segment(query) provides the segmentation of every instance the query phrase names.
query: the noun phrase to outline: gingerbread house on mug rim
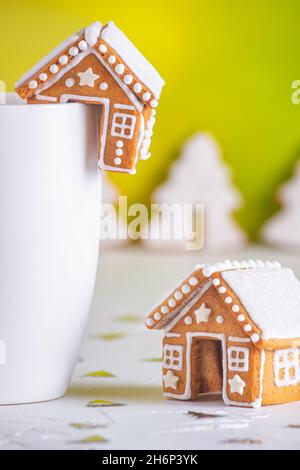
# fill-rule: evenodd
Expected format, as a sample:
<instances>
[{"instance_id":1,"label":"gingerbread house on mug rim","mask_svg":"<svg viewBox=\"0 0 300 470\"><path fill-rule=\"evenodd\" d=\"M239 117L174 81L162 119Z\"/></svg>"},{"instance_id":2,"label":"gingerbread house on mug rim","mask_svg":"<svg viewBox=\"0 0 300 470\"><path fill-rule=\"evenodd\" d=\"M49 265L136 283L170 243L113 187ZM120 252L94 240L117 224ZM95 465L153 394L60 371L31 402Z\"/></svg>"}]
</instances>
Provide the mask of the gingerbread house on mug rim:
<instances>
[{"instance_id":1,"label":"gingerbread house on mug rim","mask_svg":"<svg viewBox=\"0 0 300 470\"><path fill-rule=\"evenodd\" d=\"M156 110L164 82L158 73L120 30L111 22L104 26L99 22L95 23L73 35L43 59L16 83L16 92L30 104L53 103L64 103L73 101L100 105L102 110L100 119L99 144L99 165L102 169L130 173L134 173L137 160L150 158L149 149L155 121Z\"/></svg>"},{"instance_id":2,"label":"gingerbread house on mug rim","mask_svg":"<svg viewBox=\"0 0 300 470\"><path fill-rule=\"evenodd\" d=\"M184 400L197 399L201 392L222 392L224 402L229 405L254 407L300 400L300 284L292 270L283 268L276 262L251 261L227 261L213 265L200 265L170 294L147 317L146 324L149 329L164 330L163 361L163 381L165 397Z\"/></svg>"}]
</instances>

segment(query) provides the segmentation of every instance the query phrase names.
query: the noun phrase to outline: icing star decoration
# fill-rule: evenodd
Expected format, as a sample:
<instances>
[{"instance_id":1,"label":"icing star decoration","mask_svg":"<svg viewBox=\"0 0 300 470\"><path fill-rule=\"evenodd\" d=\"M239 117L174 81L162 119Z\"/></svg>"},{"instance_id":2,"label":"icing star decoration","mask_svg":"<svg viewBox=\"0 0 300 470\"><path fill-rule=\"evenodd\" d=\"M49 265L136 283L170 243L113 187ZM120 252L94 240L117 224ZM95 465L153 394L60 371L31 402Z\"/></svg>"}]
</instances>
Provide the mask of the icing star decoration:
<instances>
[{"instance_id":1,"label":"icing star decoration","mask_svg":"<svg viewBox=\"0 0 300 470\"><path fill-rule=\"evenodd\" d=\"M163 375L163 381L166 388L171 388L175 390L177 389L177 383L179 379L173 372L169 370L166 375Z\"/></svg>"},{"instance_id":2,"label":"icing star decoration","mask_svg":"<svg viewBox=\"0 0 300 470\"><path fill-rule=\"evenodd\" d=\"M80 77L80 81L79 85L82 86L88 86L92 88L94 87L94 83L99 77L99 75L93 73L93 71L91 67L90 67L84 72L80 72L76 74Z\"/></svg>"},{"instance_id":3,"label":"icing star decoration","mask_svg":"<svg viewBox=\"0 0 300 470\"><path fill-rule=\"evenodd\" d=\"M236 374L233 379L228 380L229 386L230 384L230 389L231 393L237 393L241 395L243 395L246 384L240 377L240 376Z\"/></svg>"},{"instance_id":4,"label":"icing star decoration","mask_svg":"<svg viewBox=\"0 0 300 470\"><path fill-rule=\"evenodd\" d=\"M203 322L207 323L209 321L209 317L211 313L211 309L207 308L205 303L203 303L200 308L194 311L195 316L196 316L197 323L199 324Z\"/></svg>"}]
</instances>

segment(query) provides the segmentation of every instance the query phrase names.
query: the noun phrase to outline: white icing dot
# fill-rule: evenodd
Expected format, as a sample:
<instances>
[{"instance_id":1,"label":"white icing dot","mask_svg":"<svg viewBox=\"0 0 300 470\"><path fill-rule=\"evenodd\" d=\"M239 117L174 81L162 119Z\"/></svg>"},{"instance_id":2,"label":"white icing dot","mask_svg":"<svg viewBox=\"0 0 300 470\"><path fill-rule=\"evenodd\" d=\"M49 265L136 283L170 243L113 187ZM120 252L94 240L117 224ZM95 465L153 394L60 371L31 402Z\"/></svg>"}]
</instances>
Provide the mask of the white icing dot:
<instances>
[{"instance_id":1,"label":"white icing dot","mask_svg":"<svg viewBox=\"0 0 300 470\"><path fill-rule=\"evenodd\" d=\"M114 159L114 163L117 165L120 165L122 162L121 158L117 157Z\"/></svg>"},{"instance_id":2,"label":"white icing dot","mask_svg":"<svg viewBox=\"0 0 300 470\"><path fill-rule=\"evenodd\" d=\"M152 129L156 121L156 119L152 117L148 120L147 124L147 128L149 129Z\"/></svg>"},{"instance_id":3,"label":"white icing dot","mask_svg":"<svg viewBox=\"0 0 300 470\"><path fill-rule=\"evenodd\" d=\"M260 268L264 268L265 266L264 262L261 260L259 258L256 262L256 267Z\"/></svg>"},{"instance_id":4,"label":"white icing dot","mask_svg":"<svg viewBox=\"0 0 300 470\"><path fill-rule=\"evenodd\" d=\"M166 306L162 306L161 309L161 313L164 314L165 314L169 313L169 308Z\"/></svg>"},{"instance_id":5,"label":"white icing dot","mask_svg":"<svg viewBox=\"0 0 300 470\"><path fill-rule=\"evenodd\" d=\"M110 64L114 64L116 61L116 57L112 55L111 55L108 60L108 61Z\"/></svg>"},{"instance_id":6,"label":"white icing dot","mask_svg":"<svg viewBox=\"0 0 300 470\"><path fill-rule=\"evenodd\" d=\"M234 313L238 313L240 309L238 305L237 306L236 304L232 306L232 310Z\"/></svg>"},{"instance_id":7,"label":"white icing dot","mask_svg":"<svg viewBox=\"0 0 300 470\"><path fill-rule=\"evenodd\" d=\"M136 83L134 86L134 90L136 93L140 93L142 90L142 85L140 83Z\"/></svg>"},{"instance_id":8,"label":"white icing dot","mask_svg":"<svg viewBox=\"0 0 300 470\"><path fill-rule=\"evenodd\" d=\"M161 319L161 314L158 312L154 314L154 318L157 322L158 321Z\"/></svg>"},{"instance_id":9,"label":"white icing dot","mask_svg":"<svg viewBox=\"0 0 300 470\"><path fill-rule=\"evenodd\" d=\"M116 155L120 157L121 156L123 155L123 150L121 149L117 149L116 151Z\"/></svg>"},{"instance_id":10,"label":"white icing dot","mask_svg":"<svg viewBox=\"0 0 300 470\"><path fill-rule=\"evenodd\" d=\"M70 88L74 86L75 84L75 79L73 78L68 78L67 80L66 78L65 85L69 88Z\"/></svg>"},{"instance_id":11,"label":"white icing dot","mask_svg":"<svg viewBox=\"0 0 300 470\"><path fill-rule=\"evenodd\" d=\"M245 316L241 314L241 316L240 314L237 318L239 322L244 322L245 320Z\"/></svg>"},{"instance_id":12,"label":"white icing dot","mask_svg":"<svg viewBox=\"0 0 300 470\"><path fill-rule=\"evenodd\" d=\"M99 86L100 90L105 91L108 89L108 84L106 82L102 82Z\"/></svg>"},{"instance_id":13,"label":"white icing dot","mask_svg":"<svg viewBox=\"0 0 300 470\"><path fill-rule=\"evenodd\" d=\"M151 103L150 102L152 108L156 108L158 105L158 101L156 100L152 100Z\"/></svg>"},{"instance_id":14,"label":"white icing dot","mask_svg":"<svg viewBox=\"0 0 300 470\"><path fill-rule=\"evenodd\" d=\"M190 293L191 289L191 288L190 286L186 284L187 285L183 285L181 289L184 294L186 294Z\"/></svg>"},{"instance_id":15,"label":"white icing dot","mask_svg":"<svg viewBox=\"0 0 300 470\"><path fill-rule=\"evenodd\" d=\"M250 259L248 262L248 267L251 268L256 268L256 262L254 260Z\"/></svg>"},{"instance_id":16,"label":"white icing dot","mask_svg":"<svg viewBox=\"0 0 300 470\"><path fill-rule=\"evenodd\" d=\"M120 140L116 142L116 146L119 148L123 148L124 144L121 140Z\"/></svg>"},{"instance_id":17,"label":"white icing dot","mask_svg":"<svg viewBox=\"0 0 300 470\"><path fill-rule=\"evenodd\" d=\"M107 51L107 47L103 44L102 43L99 47L99 49L100 53L105 54Z\"/></svg>"},{"instance_id":18,"label":"white icing dot","mask_svg":"<svg viewBox=\"0 0 300 470\"><path fill-rule=\"evenodd\" d=\"M220 284L220 280L216 278L216 279L213 280L213 285L215 286L219 286Z\"/></svg>"},{"instance_id":19,"label":"white icing dot","mask_svg":"<svg viewBox=\"0 0 300 470\"><path fill-rule=\"evenodd\" d=\"M69 53L71 56L75 57L77 54L78 56L79 50L78 48L73 46L73 47L70 48Z\"/></svg>"},{"instance_id":20,"label":"white icing dot","mask_svg":"<svg viewBox=\"0 0 300 470\"><path fill-rule=\"evenodd\" d=\"M176 300L180 300L184 297L183 296L182 292L178 291L176 291L174 295L174 296Z\"/></svg>"},{"instance_id":21,"label":"white icing dot","mask_svg":"<svg viewBox=\"0 0 300 470\"><path fill-rule=\"evenodd\" d=\"M233 302L232 298L229 296L225 298L225 303L230 304Z\"/></svg>"},{"instance_id":22,"label":"white icing dot","mask_svg":"<svg viewBox=\"0 0 300 470\"><path fill-rule=\"evenodd\" d=\"M44 82L45 81L46 81L48 77L46 73L42 73L39 75L39 79Z\"/></svg>"},{"instance_id":23,"label":"white icing dot","mask_svg":"<svg viewBox=\"0 0 300 470\"><path fill-rule=\"evenodd\" d=\"M146 321L146 325L151 327L152 326L154 325L154 320L152 318L148 318Z\"/></svg>"},{"instance_id":24,"label":"white icing dot","mask_svg":"<svg viewBox=\"0 0 300 470\"><path fill-rule=\"evenodd\" d=\"M52 74L56 74L57 73L59 69L57 65L56 64L52 64L50 67L50 71Z\"/></svg>"},{"instance_id":25,"label":"white icing dot","mask_svg":"<svg viewBox=\"0 0 300 470\"><path fill-rule=\"evenodd\" d=\"M36 80L31 80L29 83L29 87L30 89L34 89L37 88L38 84Z\"/></svg>"},{"instance_id":26,"label":"white icing dot","mask_svg":"<svg viewBox=\"0 0 300 470\"><path fill-rule=\"evenodd\" d=\"M125 66L122 64L118 64L115 68L115 70L118 75L122 75L123 74L125 70Z\"/></svg>"},{"instance_id":27,"label":"white icing dot","mask_svg":"<svg viewBox=\"0 0 300 470\"><path fill-rule=\"evenodd\" d=\"M86 41L82 40L81 40L78 45L80 49L81 50L83 51L87 49L88 45Z\"/></svg>"},{"instance_id":28,"label":"white icing dot","mask_svg":"<svg viewBox=\"0 0 300 470\"><path fill-rule=\"evenodd\" d=\"M62 65L66 65L68 62L68 57L66 55L62 55L59 59L59 63Z\"/></svg>"},{"instance_id":29,"label":"white icing dot","mask_svg":"<svg viewBox=\"0 0 300 470\"><path fill-rule=\"evenodd\" d=\"M191 316L187 316L184 321L186 325L191 325L193 322L193 320Z\"/></svg>"},{"instance_id":30,"label":"white icing dot","mask_svg":"<svg viewBox=\"0 0 300 470\"><path fill-rule=\"evenodd\" d=\"M221 286L219 289L219 293L224 294L228 291L227 290L224 286Z\"/></svg>"},{"instance_id":31,"label":"white icing dot","mask_svg":"<svg viewBox=\"0 0 300 470\"><path fill-rule=\"evenodd\" d=\"M254 333L251 337L251 340L255 343L257 343L259 341L260 337L259 335L255 333L255 335Z\"/></svg>"},{"instance_id":32,"label":"white icing dot","mask_svg":"<svg viewBox=\"0 0 300 470\"><path fill-rule=\"evenodd\" d=\"M252 326L250 324L246 324L244 327L244 329L247 333L248 332L252 331Z\"/></svg>"},{"instance_id":33,"label":"white icing dot","mask_svg":"<svg viewBox=\"0 0 300 470\"><path fill-rule=\"evenodd\" d=\"M198 279L195 277L191 277L189 280L189 284L192 286L196 286L198 283Z\"/></svg>"},{"instance_id":34,"label":"white icing dot","mask_svg":"<svg viewBox=\"0 0 300 470\"><path fill-rule=\"evenodd\" d=\"M224 323L224 317L220 315L216 318L217 323L222 324Z\"/></svg>"},{"instance_id":35,"label":"white icing dot","mask_svg":"<svg viewBox=\"0 0 300 470\"><path fill-rule=\"evenodd\" d=\"M126 74L124 78L124 82L126 85L130 85L133 81L133 79L132 75L128 74L127 75Z\"/></svg>"},{"instance_id":36,"label":"white icing dot","mask_svg":"<svg viewBox=\"0 0 300 470\"><path fill-rule=\"evenodd\" d=\"M141 151L141 156L144 158L148 157L147 156L147 152L148 154L147 149L142 148Z\"/></svg>"},{"instance_id":37,"label":"white icing dot","mask_svg":"<svg viewBox=\"0 0 300 470\"><path fill-rule=\"evenodd\" d=\"M168 304L171 308L176 306L176 300L172 298L172 299L169 300Z\"/></svg>"},{"instance_id":38,"label":"white icing dot","mask_svg":"<svg viewBox=\"0 0 300 470\"><path fill-rule=\"evenodd\" d=\"M149 131L151 130L146 130L145 132L145 136L148 140L149 139L153 136L153 132Z\"/></svg>"},{"instance_id":39,"label":"white icing dot","mask_svg":"<svg viewBox=\"0 0 300 470\"><path fill-rule=\"evenodd\" d=\"M149 92L145 92L143 95L143 100L145 101L149 101L151 97L151 94Z\"/></svg>"},{"instance_id":40,"label":"white icing dot","mask_svg":"<svg viewBox=\"0 0 300 470\"><path fill-rule=\"evenodd\" d=\"M144 139L142 144L142 148L145 150L147 150L150 142L148 141L150 140Z\"/></svg>"}]
</instances>

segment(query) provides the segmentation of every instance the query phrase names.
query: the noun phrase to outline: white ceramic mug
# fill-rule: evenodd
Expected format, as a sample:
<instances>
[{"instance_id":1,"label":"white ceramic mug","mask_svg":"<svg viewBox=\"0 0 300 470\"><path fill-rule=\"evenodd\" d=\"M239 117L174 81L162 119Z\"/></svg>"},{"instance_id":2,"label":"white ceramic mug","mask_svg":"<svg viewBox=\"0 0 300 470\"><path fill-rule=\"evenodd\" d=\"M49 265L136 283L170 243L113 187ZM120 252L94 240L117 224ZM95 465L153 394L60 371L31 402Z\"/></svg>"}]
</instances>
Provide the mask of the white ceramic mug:
<instances>
[{"instance_id":1,"label":"white ceramic mug","mask_svg":"<svg viewBox=\"0 0 300 470\"><path fill-rule=\"evenodd\" d=\"M0 107L0 404L22 403L49 400L64 395L77 359L81 340L91 305L96 274L99 244L100 173L97 169L97 111L94 107L81 104L26 105L17 100L16 95L8 95L7 104Z\"/></svg>"}]
</instances>

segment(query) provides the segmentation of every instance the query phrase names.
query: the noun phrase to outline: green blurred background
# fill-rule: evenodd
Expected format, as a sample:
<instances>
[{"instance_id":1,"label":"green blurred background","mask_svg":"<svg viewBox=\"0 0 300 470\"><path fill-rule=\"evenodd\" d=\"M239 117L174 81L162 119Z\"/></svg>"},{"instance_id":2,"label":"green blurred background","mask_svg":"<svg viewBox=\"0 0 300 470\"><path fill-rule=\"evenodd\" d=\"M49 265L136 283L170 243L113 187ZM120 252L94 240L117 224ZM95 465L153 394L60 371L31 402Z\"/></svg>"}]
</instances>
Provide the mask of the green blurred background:
<instances>
[{"instance_id":1,"label":"green blurred background","mask_svg":"<svg viewBox=\"0 0 300 470\"><path fill-rule=\"evenodd\" d=\"M278 184L288 177L300 152L300 107L291 103L292 82L300 78L300 0L184 0L153 0L148 2L112 0L54 0L26 1L0 0L0 40L1 48L0 79L6 82L8 89L12 90L16 80L31 66L74 31L98 19L102 22L113 20L157 68L168 83L162 96L152 147L152 159L139 163L137 176L111 175L123 193L130 195L130 201L149 202L152 190L166 177L169 166L176 157L185 138L197 130L207 130L213 133L222 145L226 162L233 168L234 182L243 195L246 203L236 217L252 237L256 236L261 225L276 209L274 194Z\"/></svg>"}]
</instances>

